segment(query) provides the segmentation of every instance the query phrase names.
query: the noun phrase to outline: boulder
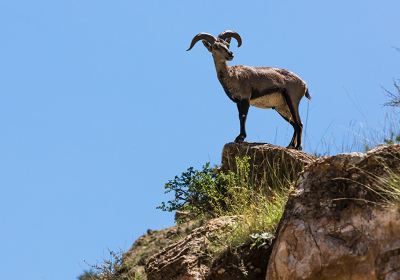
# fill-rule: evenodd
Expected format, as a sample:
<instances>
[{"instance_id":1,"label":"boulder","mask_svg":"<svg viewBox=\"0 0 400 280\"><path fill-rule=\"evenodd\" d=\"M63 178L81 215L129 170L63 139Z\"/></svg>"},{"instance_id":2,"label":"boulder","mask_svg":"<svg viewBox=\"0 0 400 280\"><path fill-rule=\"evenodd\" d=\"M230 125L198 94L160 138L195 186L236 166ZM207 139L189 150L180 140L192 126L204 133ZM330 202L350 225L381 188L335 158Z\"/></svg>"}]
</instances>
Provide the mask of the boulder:
<instances>
[{"instance_id":1,"label":"boulder","mask_svg":"<svg viewBox=\"0 0 400 280\"><path fill-rule=\"evenodd\" d=\"M295 194L291 195L279 226L267 270L266 280L295 280L300 279L317 280L362 280L400 280L400 201L394 201L381 189L391 183L400 184L400 145L377 147L365 154L356 153L320 158L306 167L297 182Z\"/></svg>"},{"instance_id":2,"label":"boulder","mask_svg":"<svg viewBox=\"0 0 400 280\"><path fill-rule=\"evenodd\" d=\"M272 187L277 181L282 181L283 180L292 181L297 178L299 172L303 170L305 166L315 161L316 157L298 150L290 149L263 143L250 143L244 142L242 143L229 143L224 146L222 154L222 163L221 167L222 171L231 171L235 172L237 170L236 161L237 157L242 158L246 156L250 157L251 177L254 180L255 185L265 184Z\"/></svg>"}]
</instances>

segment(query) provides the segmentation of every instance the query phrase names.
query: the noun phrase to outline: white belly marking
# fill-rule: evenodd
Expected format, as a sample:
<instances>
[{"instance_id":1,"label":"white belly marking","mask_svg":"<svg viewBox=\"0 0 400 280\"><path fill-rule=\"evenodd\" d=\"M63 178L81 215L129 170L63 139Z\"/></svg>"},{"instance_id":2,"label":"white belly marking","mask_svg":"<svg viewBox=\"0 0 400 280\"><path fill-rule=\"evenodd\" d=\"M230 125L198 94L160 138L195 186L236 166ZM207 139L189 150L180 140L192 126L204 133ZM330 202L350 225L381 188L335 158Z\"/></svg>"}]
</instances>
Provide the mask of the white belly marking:
<instances>
[{"instance_id":1,"label":"white belly marking","mask_svg":"<svg viewBox=\"0 0 400 280\"><path fill-rule=\"evenodd\" d=\"M284 99L281 93L277 92L269 94L268 94L255 99L250 100L250 105L260 108L267 108L278 107L286 104Z\"/></svg>"}]
</instances>

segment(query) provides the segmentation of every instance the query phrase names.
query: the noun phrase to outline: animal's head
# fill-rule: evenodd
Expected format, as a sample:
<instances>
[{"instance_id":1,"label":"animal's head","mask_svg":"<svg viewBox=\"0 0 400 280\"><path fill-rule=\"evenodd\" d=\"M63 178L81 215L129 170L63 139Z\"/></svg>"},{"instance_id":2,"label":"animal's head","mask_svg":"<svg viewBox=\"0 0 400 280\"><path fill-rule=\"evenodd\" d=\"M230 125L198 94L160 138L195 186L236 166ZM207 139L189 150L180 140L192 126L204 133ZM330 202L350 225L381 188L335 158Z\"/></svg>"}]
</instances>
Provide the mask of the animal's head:
<instances>
[{"instance_id":1,"label":"animal's head","mask_svg":"<svg viewBox=\"0 0 400 280\"><path fill-rule=\"evenodd\" d=\"M219 34L217 38L212 35L207 33L200 33L195 36L192 40L190 47L187 51L191 50L196 43L201 40L205 47L212 53L213 57L219 61L227 61L225 60L231 61L234 56L233 52L229 50L231 38L235 38L238 43L238 47L240 47L242 43L241 37L238 33L233 31L228 30Z\"/></svg>"}]
</instances>

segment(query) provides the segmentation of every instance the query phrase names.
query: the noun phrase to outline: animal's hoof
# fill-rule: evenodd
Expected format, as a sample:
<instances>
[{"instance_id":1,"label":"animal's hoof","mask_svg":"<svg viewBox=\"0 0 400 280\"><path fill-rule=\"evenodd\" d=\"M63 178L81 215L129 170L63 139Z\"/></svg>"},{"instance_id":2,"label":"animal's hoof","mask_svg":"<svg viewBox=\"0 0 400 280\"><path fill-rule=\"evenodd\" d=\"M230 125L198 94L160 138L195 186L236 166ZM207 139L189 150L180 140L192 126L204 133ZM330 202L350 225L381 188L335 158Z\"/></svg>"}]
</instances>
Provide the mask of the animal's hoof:
<instances>
[{"instance_id":1,"label":"animal's hoof","mask_svg":"<svg viewBox=\"0 0 400 280\"><path fill-rule=\"evenodd\" d=\"M294 146L290 145L285 148L289 149L296 149Z\"/></svg>"},{"instance_id":2,"label":"animal's hoof","mask_svg":"<svg viewBox=\"0 0 400 280\"><path fill-rule=\"evenodd\" d=\"M302 151L302 146L300 146L295 149L301 151Z\"/></svg>"}]
</instances>

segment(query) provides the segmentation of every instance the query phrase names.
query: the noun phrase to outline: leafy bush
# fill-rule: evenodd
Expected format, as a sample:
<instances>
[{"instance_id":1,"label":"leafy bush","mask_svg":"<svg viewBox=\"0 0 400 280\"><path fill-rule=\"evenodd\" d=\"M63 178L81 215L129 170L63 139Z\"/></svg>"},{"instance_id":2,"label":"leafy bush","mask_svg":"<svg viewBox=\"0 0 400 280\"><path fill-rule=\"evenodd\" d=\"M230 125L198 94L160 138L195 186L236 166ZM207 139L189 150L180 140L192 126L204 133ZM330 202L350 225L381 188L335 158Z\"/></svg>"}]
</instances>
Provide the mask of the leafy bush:
<instances>
[{"instance_id":1,"label":"leafy bush","mask_svg":"<svg viewBox=\"0 0 400 280\"><path fill-rule=\"evenodd\" d=\"M174 192L174 198L167 202L163 202L158 208L162 210L171 212L176 211L182 211L187 212L191 215L197 217L202 216L211 217L215 217L215 209L223 206L225 196L227 191L226 184L222 181L225 180L217 168L210 167L210 163L206 163L201 170L196 170L192 167L188 168L187 171L182 173L180 177L177 176L165 184L165 193Z\"/></svg>"}]
</instances>

